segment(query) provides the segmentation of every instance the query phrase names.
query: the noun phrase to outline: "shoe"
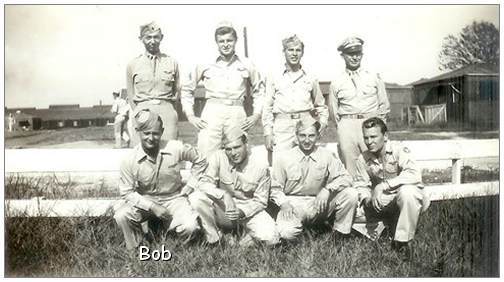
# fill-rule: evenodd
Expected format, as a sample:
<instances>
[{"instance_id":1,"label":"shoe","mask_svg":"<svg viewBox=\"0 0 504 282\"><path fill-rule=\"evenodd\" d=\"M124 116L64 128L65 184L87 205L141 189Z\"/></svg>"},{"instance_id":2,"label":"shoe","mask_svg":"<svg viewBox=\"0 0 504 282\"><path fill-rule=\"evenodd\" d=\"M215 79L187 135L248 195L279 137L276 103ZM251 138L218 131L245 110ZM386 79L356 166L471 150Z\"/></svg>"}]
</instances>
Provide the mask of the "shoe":
<instances>
[{"instance_id":1,"label":"shoe","mask_svg":"<svg viewBox=\"0 0 504 282\"><path fill-rule=\"evenodd\" d=\"M392 241L392 247L394 251L396 251L403 261L408 261L406 262L412 261L413 257L414 250L411 241L405 242Z\"/></svg>"}]
</instances>

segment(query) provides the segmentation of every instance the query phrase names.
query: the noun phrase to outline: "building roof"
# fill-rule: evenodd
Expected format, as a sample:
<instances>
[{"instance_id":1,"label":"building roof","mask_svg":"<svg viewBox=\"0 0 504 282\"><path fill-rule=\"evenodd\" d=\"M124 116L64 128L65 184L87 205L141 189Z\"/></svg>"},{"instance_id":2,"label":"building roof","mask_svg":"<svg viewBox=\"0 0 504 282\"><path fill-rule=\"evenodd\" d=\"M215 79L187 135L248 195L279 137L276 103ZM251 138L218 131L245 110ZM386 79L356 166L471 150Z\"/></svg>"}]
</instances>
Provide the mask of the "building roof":
<instances>
[{"instance_id":1,"label":"building roof","mask_svg":"<svg viewBox=\"0 0 504 282\"><path fill-rule=\"evenodd\" d=\"M499 75L499 66L490 64L473 64L471 65L465 66L456 70L450 71L434 77L430 78L423 78L417 81L411 83L407 85L415 86L436 81L439 81L452 78L459 77L466 75Z\"/></svg>"}]
</instances>

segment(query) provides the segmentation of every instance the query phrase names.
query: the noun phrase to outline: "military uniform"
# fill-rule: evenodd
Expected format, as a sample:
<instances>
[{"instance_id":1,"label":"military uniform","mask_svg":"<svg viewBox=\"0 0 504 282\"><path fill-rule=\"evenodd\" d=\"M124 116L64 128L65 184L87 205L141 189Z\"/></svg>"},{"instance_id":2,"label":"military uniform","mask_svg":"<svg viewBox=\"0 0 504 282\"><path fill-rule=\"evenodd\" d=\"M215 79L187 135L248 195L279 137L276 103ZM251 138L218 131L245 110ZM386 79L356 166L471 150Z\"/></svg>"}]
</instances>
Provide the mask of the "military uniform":
<instances>
[{"instance_id":1,"label":"military uniform","mask_svg":"<svg viewBox=\"0 0 504 282\"><path fill-rule=\"evenodd\" d=\"M367 150L363 140L363 135L361 130L363 121L368 118L373 117L379 117L384 121L387 114L390 110L390 105L387 96L384 83L377 74L361 68L353 71L348 69L338 74L336 78L330 82L329 99L330 109L334 117L337 124L337 133L340 155L345 166L351 175L355 174L355 160L361 152ZM344 52L348 49L362 47L363 41L357 38L349 38L342 43L337 50Z\"/></svg>"},{"instance_id":2,"label":"military uniform","mask_svg":"<svg viewBox=\"0 0 504 282\"><path fill-rule=\"evenodd\" d=\"M247 93L247 88L250 84L251 94L253 101L254 114L260 115L263 107L264 83L254 65L247 58L242 58L235 54L233 58L230 62L225 62L220 56L211 64L199 66L189 75L189 80L182 86L182 96L181 100L183 109L188 117L194 116L194 92L200 80L205 88L205 95L206 103L201 115L201 119L207 122L207 127L201 130L198 135L198 148L204 155L208 156L221 148L221 142L224 130L229 127L232 123L240 123L246 120L246 114L243 105L244 98Z\"/></svg>"},{"instance_id":3,"label":"military uniform","mask_svg":"<svg viewBox=\"0 0 504 282\"><path fill-rule=\"evenodd\" d=\"M123 138L128 144L131 137L127 123L129 119L130 107L128 103L123 98L117 97L114 101L112 105L111 112L116 114L114 121L114 125L115 147L120 149L122 146L122 142Z\"/></svg>"},{"instance_id":4,"label":"military uniform","mask_svg":"<svg viewBox=\"0 0 504 282\"><path fill-rule=\"evenodd\" d=\"M123 232L127 248L131 250L139 245L143 237L141 223L155 216L150 209L156 203L168 209L172 217L168 230L173 230L187 240L191 237L194 232L200 229L197 221L198 213L191 207L186 194L180 192L183 185L181 178L179 161L192 161L192 175L187 184L190 188L196 187L200 176L202 175L207 165L206 159L200 155L196 149L179 141L172 140L168 142L167 146L158 153L156 159L152 159L145 153L140 144L123 160L120 170L120 181L119 186L120 194L123 200L116 206L114 218ZM196 197L196 206L199 192L194 192L188 197Z\"/></svg>"},{"instance_id":5,"label":"military uniform","mask_svg":"<svg viewBox=\"0 0 504 282\"><path fill-rule=\"evenodd\" d=\"M379 200L382 210L379 214L373 208L359 208L358 215L364 215L370 221L379 219L386 215L398 213L398 215L394 240L401 242L407 242L413 239L415 232L419 216L421 211L427 209L429 205L429 201L424 192L423 188L421 172L412 158L409 149L398 143L387 141L385 144L385 154L382 159L377 157L372 153L368 151L364 151L358 158L356 162L356 174L354 177L354 185L359 191L359 199L361 200L367 197L371 197L372 189L377 185L385 181L390 188L382 194Z\"/></svg>"},{"instance_id":6,"label":"military uniform","mask_svg":"<svg viewBox=\"0 0 504 282\"><path fill-rule=\"evenodd\" d=\"M175 103L179 98L180 88L180 80L179 67L177 61L173 58L163 53L153 54L147 52L133 59L127 66L127 87L128 97L133 108L132 117L140 110L147 108L161 116L165 130L161 139L165 141L176 139L178 135L177 129L178 115L174 107ZM141 37L144 33L160 31L159 27L153 23L141 26ZM138 139L134 138L134 144L138 144Z\"/></svg>"},{"instance_id":7,"label":"military uniform","mask_svg":"<svg viewBox=\"0 0 504 282\"><path fill-rule=\"evenodd\" d=\"M334 153L318 146L310 155L306 156L298 146L283 153L273 165L273 176L271 192L271 200L279 206L288 201L294 207L295 219L287 220L280 209L276 220L278 231L281 237L288 240L296 238L301 232L304 226L323 222L328 219L333 218L332 226L333 230L346 234L350 233L357 204L358 193L352 186L352 179ZM330 194L326 211L317 214L314 203L316 195L323 189L329 190Z\"/></svg>"},{"instance_id":8,"label":"military uniform","mask_svg":"<svg viewBox=\"0 0 504 282\"><path fill-rule=\"evenodd\" d=\"M240 241L240 245L250 245L254 240L262 242L268 245L273 245L279 243L279 236L276 230L275 223L271 217L265 210L269 195L271 181L268 166L265 160L261 161L249 152L247 158L240 164L234 167L230 162L224 151L218 151L209 158L209 165L204 177L202 179L198 189L207 194L205 208L200 208L208 210L205 214L201 213L202 225L209 242L217 242L222 236L221 228L227 228L236 226L240 226L244 228L244 233ZM224 206L223 197L226 192L231 194L235 203L237 208L241 210L245 216L236 222L230 222L224 215Z\"/></svg>"},{"instance_id":9,"label":"military uniform","mask_svg":"<svg viewBox=\"0 0 504 282\"><path fill-rule=\"evenodd\" d=\"M325 127L328 121L328 110L317 79L306 73L303 68L294 73L287 67L280 76L275 76L268 80L266 88L266 95L262 120L264 127L264 135L273 135L275 144L274 149L276 151L289 149L296 145L295 126L298 121L306 115L313 115L318 117L320 123Z\"/></svg>"}]
</instances>

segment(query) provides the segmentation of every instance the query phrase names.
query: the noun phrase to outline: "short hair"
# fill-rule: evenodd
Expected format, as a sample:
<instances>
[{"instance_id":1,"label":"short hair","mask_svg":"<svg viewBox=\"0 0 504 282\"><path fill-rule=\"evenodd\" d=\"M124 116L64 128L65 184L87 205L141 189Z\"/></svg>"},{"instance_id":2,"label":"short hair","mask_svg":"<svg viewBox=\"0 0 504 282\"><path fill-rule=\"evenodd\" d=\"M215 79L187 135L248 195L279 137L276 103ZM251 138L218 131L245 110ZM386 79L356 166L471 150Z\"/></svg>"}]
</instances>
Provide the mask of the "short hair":
<instances>
[{"instance_id":1,"label":"short hair","mask_svg":"<svg viewBox=\"0 0 504 282\"><path fill-rule=\"evenodd\" d=\"M284 52L286 50L288 46L287 45L291 43L300 44L301 46L301 48L304 52L304 42L300 40L297 36L298 35L295 35L291 36L282 40L282 44Z\"/></svg>"},{"instance_id":2,"label":"short hair","mask_svg":"<svg viewBox=\"0 0 504 282\"><path fill-rule=\"evenodd\" d=\"M296 135L301 129L302 131L304 127L305 129L305 124L303 122L299 121L300 122L297 122L295 127L295 131ZM314 126L318 134L319 132L320 134L319 130L320 132L321 125L319 121L315 121L309 126Z\"/></svg>"},{"instance_id":3,"label":"short hair","mask_svg":"<svg viewBox=\"0 0 504 282\"><path fill-rule=\"evenodd\" d=\"M217 36L220 35L224 35L230 33L232 34L236 41L238 39L236 31L234 28L226 26L224 26L217 28L215 31L215 33L214 37L217 42Z\"/></svg>"},{"instance_id":4,"label":"short hair","mask_svg":"<svg viewBox=\"0 0 504 282\"><path fill-rule=\"evenodd\" d=\"M367 129L375 127L379 127L381 131L382 134L385 134L388 130L388 129L384 121L381 119L377 117L373 117L365 120L362 125L362 129Z\"/></svg>"}]
</instances>

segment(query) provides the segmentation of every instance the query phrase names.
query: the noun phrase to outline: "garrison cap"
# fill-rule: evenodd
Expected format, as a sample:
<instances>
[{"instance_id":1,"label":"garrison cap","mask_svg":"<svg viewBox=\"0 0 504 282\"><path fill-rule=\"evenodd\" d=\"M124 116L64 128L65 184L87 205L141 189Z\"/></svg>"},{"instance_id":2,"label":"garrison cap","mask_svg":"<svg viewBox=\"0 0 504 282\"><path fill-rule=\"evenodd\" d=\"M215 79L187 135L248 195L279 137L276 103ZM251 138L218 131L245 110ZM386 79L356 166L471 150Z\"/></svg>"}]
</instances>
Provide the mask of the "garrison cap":
<instances>
[{"instance_id":1,"label":"garrison cap","mask_svg":"<svg viewBox=\"0 0 504 282\"><path fill-rule=\"evenodd\" d=\"M348 37L341 43L337 49L339 51L344 53L349 52L353 52L362 51L362 47L364 43L365 42L361 39L357 37Z\"/></svg>"},{"instance_id":2,"label":"garrison cap","mask_svg":"<svg viewBox=\"0 0 504 282\"><path fill-rule=\"evenodd\" d=\"M247 133L240 128L242 127L238 124L234 124L225 128L222 140L222 144L225 145L238 139L242 137L243 136L247 136Z\"/></svg>"},{"instance_id":3,"label":"garrison cap","mask_svg":"<svg viewBox=\"0 0 504 282\"><path fill-rule=\"evenodd\" d=\"M135 129L138 131L144 131L152 129L155 127L156 123L160 119L159 115L153 112L148 109L141 109L135 116Z\"/></svg>"},{"instance_id":4,"label":"garrison cap","mask_svg":"<svg viewBox=\"0 0 504 282\"><path fill-rule=\"evenodd\" d=\"M143 25L140 26L140 38L144 36L145 34L150 33L151 33L159 31L161 34L161 28L154 22L153 22Z\"/></svg>"},{"instance_id":5,"label":"garrison cap","mask_svg":"<svg viewBox=\"0 0 504 282\"><path fill-rule=\"evenodd\" d=\"M233 24L229 21L222 21L218 23L216 27L216 30L223 27L226 27L234 29Z\"/></svg>"},{"instance_id":6,"label":"garrison cap","mask_svg":"<svg viewBox=\"0 0 504 282\"><path fill-rule=\"evenodd\" d=\"M320 126L316 126L317 122L320 125L319 121L314 118L310 115L309 115L302 117L296 124L296 132L302 131L307 129L311 127L311 126L315 126L316 129L320 128Z\"/></svg>"},{"instance_id":7,"label":"garrison cap","mask_svg":"<svg viewBox=\"0 0 504 282\"><path fill-rule=\"evenodd\" d=\"M282 40L282 44L284 49L286 49L288 44L291 43L298 44L298 43L302 45L303 49L304 48L304 44L298 36L294 34L294 35L288 37Z\"/></svg>"}]
</instances>

